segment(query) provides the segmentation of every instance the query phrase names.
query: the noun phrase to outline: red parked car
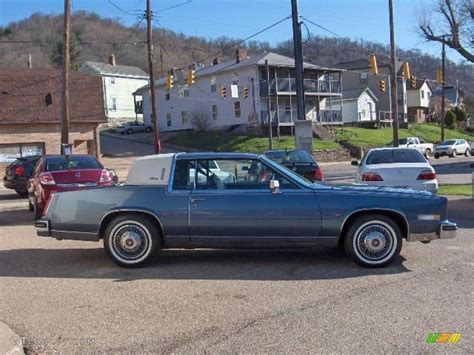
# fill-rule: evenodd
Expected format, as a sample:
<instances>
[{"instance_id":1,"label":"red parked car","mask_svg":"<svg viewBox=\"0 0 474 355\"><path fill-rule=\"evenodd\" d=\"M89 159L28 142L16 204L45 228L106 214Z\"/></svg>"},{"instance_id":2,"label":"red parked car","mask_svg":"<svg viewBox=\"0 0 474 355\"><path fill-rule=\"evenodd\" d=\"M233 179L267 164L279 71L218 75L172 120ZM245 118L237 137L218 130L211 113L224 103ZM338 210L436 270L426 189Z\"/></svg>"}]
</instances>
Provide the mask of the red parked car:
<instances>
[{"instance_id":1,"label":"red parked car","mask_svg":"<svg viewBox=\"0 0 474 355\"><path fill-rule=\"evenodd\" d=\"M28 183L29 203L30 211L35 211L35 220L41 217L44 209L52 193L76 190L92 187L103 186L113 186L116 182L116 177L115 173L104 168L102 164L93 156L87 155L60 155L58 156L43 156L37 163L34 173Z\"/></svg>"}]
</instances>

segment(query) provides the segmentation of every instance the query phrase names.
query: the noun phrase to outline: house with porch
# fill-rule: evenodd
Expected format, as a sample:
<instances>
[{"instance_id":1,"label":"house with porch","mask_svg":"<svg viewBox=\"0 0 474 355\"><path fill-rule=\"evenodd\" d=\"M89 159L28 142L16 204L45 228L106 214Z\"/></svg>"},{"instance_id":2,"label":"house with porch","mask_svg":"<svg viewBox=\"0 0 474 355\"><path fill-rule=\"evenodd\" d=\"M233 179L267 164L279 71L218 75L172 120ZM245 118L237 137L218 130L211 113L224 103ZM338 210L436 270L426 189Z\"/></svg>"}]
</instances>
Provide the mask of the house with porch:
<instances>
[{"instance_id":1,"label":"house with porch","mask_svg":"<svg viewBox=\"0 0 474 355\"><path fill-rule=\"evenodd\" d=\"M10 162L19 157L42 154L60 154L61 142L62 94L62 70L37 68L0 68L0 163ZM98 156L100 152L98 129L98 125L105 122L102 86L102 82L99 77L75 72L70 72L70 108L69 141L73 145L72 149L74 154L92 154Z\"/></svg>"},{"instance_id":2,"label":"house with porch","mask_svg":"<svg viewBox=\"0 0 474 355\"><path fill-rule=\"evenodd\" d=\"M407 86L408 87L407 94L407 106L408 110L407 115L408 121L414 123L424 123L428 121L429 117L430 102L433 93L433 89L430 81L426 80L415 80L416 87L412 88L408 83Z\"/></svg>"},{"instance_id":3,"label":"house with porch","mask_svg":"<svg viewBox=\"0 0 474 355\"><path fill-rule=\"evenodd\" d=\"M79 68L79 72L87 74L96 75L102 78L104 110L107 118L107 122L111 125L115 125L125 121L143 120L140 104L141 98L132 94L139 88L145 85L149 82L149 75L141 69L137 67L121 65L117 65L115 57L112 53L107 62L102 63L87 61Z\"/></svg>"},{"instance_id":4,"label":"house with porch","mask_svg":"<svg viewBox=\"0 0 474 355\"><path fill-rule=\"evenodd\" d=\"M160 132L195 129L234 129L244 132L257 130L268 126L271 119L272 127L290 132L296 119L296 93L294 59L274 53L264 53L250 57L245 50L237 49L233 60L220 63L218 59L214 59L212 64L205 66L196 66L195 75L195 84L190 86L186 82L188 68L174 72L174 87L167 90L166 77L155 81L158 109L158 124ZM324 125L342 124L341 69L328 68L309 63L304 63L305 111L305 119ZM144 123L151 123L151 115L149 86L146 85L135 92L143 96ZM270 81L267 81L266 63L268 64Z\"/></svg>"}]
</instances>

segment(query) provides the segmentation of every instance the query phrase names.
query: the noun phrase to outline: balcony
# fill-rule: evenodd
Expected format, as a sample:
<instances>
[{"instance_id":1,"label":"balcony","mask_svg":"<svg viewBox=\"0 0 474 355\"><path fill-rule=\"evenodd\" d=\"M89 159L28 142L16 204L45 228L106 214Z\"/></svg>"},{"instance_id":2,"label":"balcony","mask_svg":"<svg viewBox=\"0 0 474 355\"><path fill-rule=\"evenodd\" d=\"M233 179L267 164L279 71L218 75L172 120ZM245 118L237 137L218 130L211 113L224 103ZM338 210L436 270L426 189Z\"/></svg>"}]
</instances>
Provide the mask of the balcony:
<instances>
[{"instance_id":1,"label":"balcony","mask_svg":"<svg viewBox=\"0 0 474 355\"><path fill-rule=\"evenodd\" d=\"M305 94L321 93L323 94L328 93L341 94L341 84L339 80L326 80L308 79L304 79L304 86ZM296 78L278 78L270 81L270 90L271 94L280 93L289 93L296 94ZM260 92L262 96L267 95L267 83L265 80L260 82Z\"/></svg>"}]
</instances>

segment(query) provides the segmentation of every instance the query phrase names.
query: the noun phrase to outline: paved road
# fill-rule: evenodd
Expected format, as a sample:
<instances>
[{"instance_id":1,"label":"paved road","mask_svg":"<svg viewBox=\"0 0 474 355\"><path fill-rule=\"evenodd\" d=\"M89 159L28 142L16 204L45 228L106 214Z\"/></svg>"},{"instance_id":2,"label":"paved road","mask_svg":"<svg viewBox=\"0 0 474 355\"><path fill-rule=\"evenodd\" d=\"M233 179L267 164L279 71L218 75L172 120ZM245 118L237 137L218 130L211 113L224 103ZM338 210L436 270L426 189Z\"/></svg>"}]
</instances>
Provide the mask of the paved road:
<instances>
[{"instance_id":1,"label":"paved road","mask_svg":"<svg viewBox=\"0 0 474 355\"><path fill-rule=\"evenodd\" d=\"M30 351L80 351L189 352L193 351L264 352L414 352L455 351L462 353L473 353L473 271L474 203L470 198L450 201L450 218L462 225L458 239L437 241L427 245L419 243L405 243L400 257L392 266L382 269L370 270L357 267L339 251L323 248L314 250L252 251L169 250L162 253L147 269L122 270L108 261L100 243L65 241L36 237L31 222L31 215L21 210L0 213L0 319L25 339L25 348ZM432 332L458 332L463 334L460 344L425 344L425 337Z\"/></svg>"},{"instance_id":2,"label":"paved road","mask_svg":"<svg viewBox=\"0 0 474 355\"><path fill-rule=\"evenodd\" d=\"M134 137L123 137L120 135L113 136L115 135L102 135L100 140L101 144L101 153L108 155L113 155L117 157L125 157L140 156L149 155L154 153L154 148L152 144L150 144L132 140ZM163 147L163 153L175 152L176 151L167 147ZM138 136L138 134L134 136Z\"/></svg>"}]
</instances>

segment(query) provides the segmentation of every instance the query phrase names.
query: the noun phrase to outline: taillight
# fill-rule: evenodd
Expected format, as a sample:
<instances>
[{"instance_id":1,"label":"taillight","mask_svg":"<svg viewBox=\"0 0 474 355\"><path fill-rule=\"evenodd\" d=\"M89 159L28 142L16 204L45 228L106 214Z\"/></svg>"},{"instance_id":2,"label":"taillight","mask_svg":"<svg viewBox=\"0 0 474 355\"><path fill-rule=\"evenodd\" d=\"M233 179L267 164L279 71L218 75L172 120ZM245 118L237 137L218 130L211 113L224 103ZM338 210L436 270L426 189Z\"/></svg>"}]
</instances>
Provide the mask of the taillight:
<instances>
[{"instance_id":1,"label":"taillight","mask_svg":"<svg viewBox=\"0 0 474 355\"><path fill-rule=\"evenodd\" d=\"M46 172L39 175L39 180L41 184L46 185L55 185L55 181L51 173L47 172Z\"/></svg>"},{"instance_id":2,"label":"taillight","mask_svg":"<svg viewBox=\"0 0 474 355\"><path fill-rule=\"evenodd\" d=\"M315 171L315 177L314 175L315 180L319 181L323 181L324 180L324 176L322 171L318 166Z\"/></svg>"},{"instance_id":3,"label":"taillight","mask_svg":"<svg viewBox=\"0 0 474 355\"><path fill-rule=\"evenodd\" d=\"M423 170L419 175L417 179L418 180L435 180L437 176L436 177L436 173L430 170Z\"/></svg>"},{"instance_id":4,"label":"taillight","mask_svg":"<svg viewBox=\"0 0 474 355\"><path fill-rule=\"evenodd\" d=\"M383 181L383 179L378 173L374 172L369 172L371 173L363 173L362 176L361 180L364 181Z\"/></svg>"},{"instance_id":5,"label":"taillight","mask_svg":"<svg viewBox=\"0 0 474 355\"><path fill-rule=\"evenodd\" d=\"M104 169L103 169L101 173L100 182L101 183L105 183L112 182L112 178L111 174L108 170Z\"/></svg>"},{"instance_id":6,"label":"taillight","mask_svg":"<svg viewBox=\"0 0 474 355\"><path fill-rule=\"evenodd\" d=\"M16 167L15 168L15 175L19 176L23 176L25 170L23 166L18 166Z\"/></svg>"}]
</instances>

